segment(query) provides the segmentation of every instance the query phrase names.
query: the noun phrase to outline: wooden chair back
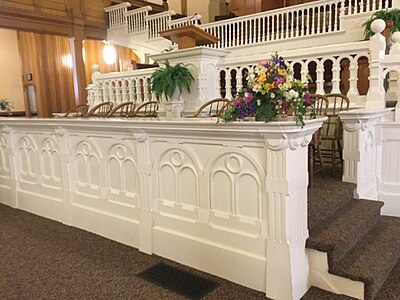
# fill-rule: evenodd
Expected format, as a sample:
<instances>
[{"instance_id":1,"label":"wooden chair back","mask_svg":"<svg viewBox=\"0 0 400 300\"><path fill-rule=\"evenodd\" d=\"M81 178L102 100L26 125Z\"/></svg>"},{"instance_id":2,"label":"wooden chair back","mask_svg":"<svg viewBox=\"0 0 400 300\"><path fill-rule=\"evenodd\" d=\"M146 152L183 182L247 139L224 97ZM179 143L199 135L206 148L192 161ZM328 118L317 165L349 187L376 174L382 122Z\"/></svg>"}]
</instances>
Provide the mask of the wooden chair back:
<instances>
[{"instance_id":1,"label":"wooden chair back","mask_svg":"<svg viewBox=\"0 0 400 300\"><path fill-rule=\"evenodd\" d=\"M99 117L105 117L109 114L113 107L113 103L109 101L105 102L103 102L96 105L85 114L84 117L90 117L94 116Z\"/></svg>"},{"instance_id":2,"label":"wooden chair back","mask_svg":"<svg viewBox=\"0 0 400 300\"><path fill-rule=\"evenodd\" d=\"M114 107L113 108L107 115L107 117L131 117L135 111L136 106L136 102L132 102L128 101L130 102L125 102L121 103Z\"/></svg>"},{"instance_id":3,"label":"wooden chair back","mask_svg":"<svg viewBox=\"0 0 400 300\"><path fill-rule=\"evenodd\" d=\"M88 104L79 104L69 110L63 117L81 117L85 115L88 111L89 107Z\"/></svg>"},{"instance_id":4,"label":"wooden chair back","mask_svg":"<svg viewBox=\"0 0 400 300\"><path fill-rule=\"evenodd\" d=\"M223 98L215 98L217 99L213 99L206 102L201 106L197 110L192 117L218 117L222 115L231 104L231 101L227 99Z\"/></svg>"},{"instance_id":5,"label":"wooden chair back","mask_svg":"<svg viewBox=\"0 0 400 300\"><path fill-rule=\"evenodd\" d=\"M132 117L157 117L157 112L159 108L159 104L158 101L147 101L149 102L144 102L138 106L132 115Z\"/></svg>"},{"instance_id":6,"label":"wooden chair back","mask_svg":"<svg viewBox=\"0 0 400 300\"><path fill-rule=\"evenodd\" d=\"M316 116L326 116L328 111L329 101L327 97L323 95L319 94L311 94L310 97L315 99L314 103L310 106L310 107L314 109L314 112Z\"/></svg>"},{"instance_id":7,"label":"wooden chair back","mask_svg":"<svg viewBox=\"0 0 400 300\"><path fill-rule=\"evenodd\" d=\"M342 125L340 120L338 116L340 111L345 111L349 109L349 104L350 102L348 97L342 94L337 93L325 94L325 96L329 102L329 106L327 114L328 120L324 123L322 131L323 140L324 138L335 139L340 139L342 135Z\"/></svg>"}]
</instances>

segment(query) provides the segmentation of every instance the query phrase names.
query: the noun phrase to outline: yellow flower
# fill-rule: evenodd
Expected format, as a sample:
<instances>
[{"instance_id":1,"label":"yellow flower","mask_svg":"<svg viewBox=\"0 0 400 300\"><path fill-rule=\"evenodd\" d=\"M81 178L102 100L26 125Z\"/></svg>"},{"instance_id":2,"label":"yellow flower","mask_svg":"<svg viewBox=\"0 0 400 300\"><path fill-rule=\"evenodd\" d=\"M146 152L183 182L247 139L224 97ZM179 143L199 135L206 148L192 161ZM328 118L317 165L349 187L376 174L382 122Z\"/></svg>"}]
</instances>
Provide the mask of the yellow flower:
<instances>
[{"instance_id":1,"label":"yellow flower","mask_svg":"<svg viewBox=\"0 0 400 300\"><path fill-rule=\"evenodd\" d=\"M284 76L282 75L286 75L286 71L279 68L278 70L278 74Z\"/></svg>"},{"instance_id":2,"label":"yellow flower","mask_svg":"<svg viewBox=\"0 0 400 300\"><path fill-rule=\"evenodd\" d=\"M260 74L260 75L258 79L258 82L260 85L264 83L266 79L266 75L267 74L264 73Z\"/></svg>"},{"instance_id":3,"label":"yellow flower","mask_svg":"<svg viewBox=\"0 0 400 300\"><path fill-rule=\"evenodd\" d=\"M272 83L267 83L265 88L267 92L271 89L275 88L274 87L274 84Z\"/></svg>"}]
</instances>

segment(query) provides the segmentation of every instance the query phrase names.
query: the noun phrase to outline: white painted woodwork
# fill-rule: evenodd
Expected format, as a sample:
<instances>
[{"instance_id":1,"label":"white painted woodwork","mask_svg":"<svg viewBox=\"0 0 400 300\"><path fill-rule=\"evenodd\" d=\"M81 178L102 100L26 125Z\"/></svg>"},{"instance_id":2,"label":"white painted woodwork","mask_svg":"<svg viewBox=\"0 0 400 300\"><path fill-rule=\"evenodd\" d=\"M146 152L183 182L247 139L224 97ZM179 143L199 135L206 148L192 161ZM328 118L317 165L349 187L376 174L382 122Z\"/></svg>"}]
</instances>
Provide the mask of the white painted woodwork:
<instances>
[{"instance_id":1,"label":"white painted woodwork","mask_svg":"<svg viewBox=\"0 0 400 300\"><path fill-rule=\"evenodd\" d=\"M349 182L356 183L357 187L354 193L355 197L365 199L378 199L379 188L378 183L378 178L380 174L380 170L383 160L389 159L389 157L382 157L382 146L380 142L380 132L377 124L381 123L389 114L392 109L386 109L379 111L361 109L346 111L340 113L340 118L343 123L344 130L343 137L343 155L344 165L343 182Z\"/></svg>"},{"instance_id":2,"label":"white painted woodwork","mask_svg":"<svg viewBox=\"0 0 400 300\"><path fill-rule=\"evenodd\" d=\"M378 193L379 191L378 199L386 203L385 204L382 209L382 214L400 217L400 139L400 123L386 122L379 125L380 133L380 142L382 146L382 161L380 167L380 175L378 178Z\"/></svg>"},{"instance_id":3,"label":"white painted woodwork","mask_svg":"<svg viewBox=\"0 0 400 300\"><path fill-rule=\"evenodd\" d=\"M128 11L127 8L131 6L130 2L125 2L120 4L111 6L104 9L107 14L108 12L109 28L112 29L122 28L126 26L126 19L127 21L126 15Z\"/></svg>"},{"instance_id":4,"label":"white painted woodwork","mask_svg":"<svg viewBox=\"0 0 400 300\"><path fill-rule=\"evenodd\" d=\"M310 270L309 273L310 284L315 287L332 292L332 293L346 295L358 299L364 299L364 282L356 281L329 273L328 270L328 258L327 253L307 248L306 252L308 256Z\"/></svg>"},{"instance_id":5,"label":"white painted woodwork","mask_svg":"<svg viewBox=\"0 0 400 300\"><path fill-rule=\"evenodd\" d=\"M134 34L145 32L148 30L148 22L146 21L150 11L152 10L152 6L145 6L140 8L126 12L127 26L127 35Z\"/></svg>"},{"instance_id":6,"label":"white painted woodwork","mask_svg":"<svg viewBox=\"0 0 400 300\"><path fill-rule=\"evenodd\" d=\"M255 47L258 51L264 48L273 46L269 52L286 49L294 49L316 45L315 37L319 39L318 45L330 45L340 42L351 42L363 40L363 30L361 25L377 10L391 7L396 8L400 7L399 3L395 1L390 2L378 0L372 0L367 3L358 1L330 0L320 0L311 2L221 21L199 25L197 21L198 15L172 21L168 12L145 17L142 24L137 24L138 29L132 28L133 22L126 22L126 15L117 14L123 19L114 21L113 6L107 9L113 23L110 23L109 40L118 41L118 44L134 48L142 49L146 52L155 54L172 45L159 38L158 30L162 30L182 25L195 24L209 33L219 38L219 42L207 47L220 49L231 48L238 52L254 53ZM125 23L129 26L128 30L116 30L114 23L120 24ZM132 34L143 28L148 28L148 35ZM127 13L132 15L134 10Z\"/></svg>"},{"instance_id":7,"label":"white painted woodwork","mask_svg":"<svg viewBox=\"0 0 400 300\"><path fill-rule=\"evenodd\" d=\"M137 248L146 253L160 255L266 293L268 297L276 299L299 299L308 289L308 262L305 250L305 241L308 236L307 223L307 146L313 133L322 123L323 119L307 120L303 129L292 122L251 122L217 123L213 120L182 119L178 121L154 121L111 119L25 119L1 118L0 126L0 202L21 209L89 231Z\"/></svg>"}]
</instances>

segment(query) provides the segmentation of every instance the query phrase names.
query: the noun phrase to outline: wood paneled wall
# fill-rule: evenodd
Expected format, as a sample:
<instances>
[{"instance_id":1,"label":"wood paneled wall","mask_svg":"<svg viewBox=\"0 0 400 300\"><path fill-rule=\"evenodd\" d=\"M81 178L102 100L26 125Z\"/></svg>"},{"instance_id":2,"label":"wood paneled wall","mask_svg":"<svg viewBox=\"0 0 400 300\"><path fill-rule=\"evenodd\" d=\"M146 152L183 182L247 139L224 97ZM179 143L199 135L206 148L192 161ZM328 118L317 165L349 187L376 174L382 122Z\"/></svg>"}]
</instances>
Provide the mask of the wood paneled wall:
<instances>
[{"instance_id":1,"label":"wood paneled wall","mask_svg":"<svg viewBox=\"0 0 400 300\"><path fill-rule=\"evenodd\" d=\"M104 8L110 5L111 1L103 0L0 0L0 27L28 31L32 31L42 33L48 33L60 35L74 36L75 29L76 25L83 27L86 37L93 38L105 38L107 25Z\"/></svg>"},{"instance_id":2,"label":"wood paneled wall","mask_svg":"<svg viewBox=\"0 0 400 300\"><path fill-rule=\"evenodd\" d=\"M93 64L98 64L100 67L100 72L103 73L115 72L126 71L131 66L131 60L135 60L136 62L140 62L140 60L136 54L132 50L128 48L119 46L115 46L117 53L117 58L115 63L111 65L105 63L103 57L103 52L105 45L102 41L92 40L84 40L85 58L85 68L86 80L87 84L92 83L91 78L92 73L91 68Z\"/></svg>"},{"instance_id":3,"label":"wood paneled wall","mask_svg":"<svg viewBox=\"0 0 400 300\"><path fill-rule=\"evenodd\" d=\"M75 105L74 100L74 89L71 52L70 42L69 38L54 35L42 34L27 32L19 32L18 35L22 67L22 72L24 79L24 86L34 85L36 90L36 96L38 115L40 117L47 117L51 116L53 112L59 112L66 111ZM32 80L27 82L26 78L26 74L32 74Z\"/></svg>"}]
</instances>

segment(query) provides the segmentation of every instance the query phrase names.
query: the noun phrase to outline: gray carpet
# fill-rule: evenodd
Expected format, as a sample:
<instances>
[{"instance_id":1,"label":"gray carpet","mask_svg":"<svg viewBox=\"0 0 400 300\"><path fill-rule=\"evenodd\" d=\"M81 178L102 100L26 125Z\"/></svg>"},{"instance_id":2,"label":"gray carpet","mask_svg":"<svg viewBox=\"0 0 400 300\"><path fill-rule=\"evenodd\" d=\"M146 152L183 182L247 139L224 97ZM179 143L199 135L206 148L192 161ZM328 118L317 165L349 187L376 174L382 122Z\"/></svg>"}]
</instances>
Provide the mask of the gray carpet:
<instances>
[{"instance_id":1,"label":"gray carpet","mask_svg":"<svg viewBox=\"0 0 400 300\"><path fill-rule=\"evenodd\" d=\"M263 293L240 286L226 280L194 270L154 255L152 256L144 254L135 249L78 229L0 204L0 299L13 300L24 300L24 299L183 299L184 298L134 276L138 273L161 261L216 281L220 285L203 299L267 299ZM367 202L365 208L362 203L352 201L352 190L354 185L341 183L340 177L332 177L329 171L320 172L314 176L314 187L309 189L309 208L310 239L307 243L314 247L326 247L326 251L332 251L330 261L337 264L338 269L343 258L358 257L360 255L352 251L362 251L353 245L344 243L351 234L357 236L357 244L370 244L365 239L363 243L358 243L367 233L373 232L368 228L366 229L356 220L362 219L362 216L378 218L380 205ZM375 299L392 300L400 299L400 262L394 268L378 292L374 290L371 293L379 293ZM352 299L342 295L337 295L312 287L303 298L305 300ZM384 221L376 220L376 230L384 230L383 227L386 227L386 233L397 232L397 221L383 219ZM337 233L329 229L329 223L338 222L337 217L340 214L351 225L342 227ZM375 261L374 245L366 253L367 258ZM352 264L355 270L359 262L355 259L352 260L357 263L345 261L345 264ZM396 243L387 244L391 249L397 249ZM354 232L345 231L344 228L352 227ZM336 270L351 273L352 270ZM396 256L397 252L386 254ZM381 277L377 280L384 281Z\"/></svg>"},{"instance_id":2,"label":"gray carpet","mask_svg":"<svg viewBox=\"0 0 400 300\"><path fill-rule=\"evenodd\" d=\"M158 287L139 278L134 275L161 261L219 282L219 286L203 299L266 299L265 294L238 285L214 276L197 271L159 257L144 254L135 249L84 231L22 211L14 209L0 204L0 299L10 300L39 299L185 299L167 290Z\"/></svg>"}]
</instances>

